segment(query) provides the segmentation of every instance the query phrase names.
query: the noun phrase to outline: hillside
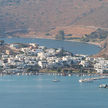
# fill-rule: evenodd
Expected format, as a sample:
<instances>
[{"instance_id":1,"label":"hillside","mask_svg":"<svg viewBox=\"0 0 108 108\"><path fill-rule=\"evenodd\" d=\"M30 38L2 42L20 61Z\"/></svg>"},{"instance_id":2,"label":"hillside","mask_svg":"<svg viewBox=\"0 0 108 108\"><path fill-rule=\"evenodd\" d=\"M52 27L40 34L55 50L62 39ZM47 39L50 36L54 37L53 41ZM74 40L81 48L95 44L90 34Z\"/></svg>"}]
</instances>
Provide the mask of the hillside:
<instances>
[{"instance_id":1,"label":"hillside","mask_svg":"<svg viewBox=\"0 0 108 108\"><path fill-rule=\"evenodd\" d=\"M108 30L106 30L98 28L96 31L92 32L89 34L85 34L81 39L81 41L86 42L96 42L100 43L105 41L107 39L108 35Z\"/></svg>"},{"instance_id":2,"label":"hillside","mask_svg":"<svg viewBox=\"0 0 108 108\"><path fill-rule=\"evenodd\" d=\"M66 40L67 39L76 38L80 38L84 36L82 35L88 34L88 35L93 32L98 28L94 27L86 26L75 25L77 26L73 25L75 26L61 26L63 27L60 26L55 28L55 29L47 31L48 32L36 32L32 30L30 30L26 33L17 32L12 34L12 31L11 34L13 35L17 37L17 36L20 37L30 37L30 36L34 38L42 38L55 39L55 38L59 31L62 31L60 30L64 31L65 35Z\"/></svg>"},{"instance_id":3,"label":"hillside","mask_svg":"<svg viewBox=\"0 0 108 108\"><path fill-rule=\"evenodd\" d=\"M108 13L107 15L108 9L108 0L0 0L0 36L4 36L11 35L15 36L16 32L17 34L19 33L28 34L28 32L34 35L33 37L35 37L40 33L46 33L60 27L68 27L74 25L94 26L103 27L108 28ZM76 33L71 32L74 34Z\"/></svg>"},{"instance_id":4,"label":"hillside","mask_svg":"<svg viewBox=\"0 0 108 108\"><path fill-rule=\"evenodd\" d=\"M108 37L102 44L103 49L96 55L94 56L99 57L104 57L108 59Z\"/></svg>"}]
</instances>

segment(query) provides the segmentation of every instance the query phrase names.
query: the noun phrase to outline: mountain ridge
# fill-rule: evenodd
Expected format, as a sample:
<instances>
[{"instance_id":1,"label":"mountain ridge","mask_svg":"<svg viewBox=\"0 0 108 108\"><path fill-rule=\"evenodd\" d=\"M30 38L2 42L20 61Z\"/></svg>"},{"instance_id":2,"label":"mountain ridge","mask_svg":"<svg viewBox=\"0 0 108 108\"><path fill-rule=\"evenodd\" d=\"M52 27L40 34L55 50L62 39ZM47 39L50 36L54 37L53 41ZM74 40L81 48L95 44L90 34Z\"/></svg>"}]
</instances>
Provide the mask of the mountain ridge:
<instances>
[{"instance_id":1,"label":"mountain ridge","mask_svg":"<svg viewBox=\"0 0 108 108\"><path fill-rule=\"evenodd\" d=\"M47 32L50 30L59 26L66 26L75 25L94 26L104 27L108 28L108 24L107 21L108 17L107 13L108 7L108 0L54 0L29 0L0 0L0 31L2 32L1 35L3 34L4 35L6 31L11 30L22 29L35 31L36 33L39 32Z\"/></svg>"}]
</instances>

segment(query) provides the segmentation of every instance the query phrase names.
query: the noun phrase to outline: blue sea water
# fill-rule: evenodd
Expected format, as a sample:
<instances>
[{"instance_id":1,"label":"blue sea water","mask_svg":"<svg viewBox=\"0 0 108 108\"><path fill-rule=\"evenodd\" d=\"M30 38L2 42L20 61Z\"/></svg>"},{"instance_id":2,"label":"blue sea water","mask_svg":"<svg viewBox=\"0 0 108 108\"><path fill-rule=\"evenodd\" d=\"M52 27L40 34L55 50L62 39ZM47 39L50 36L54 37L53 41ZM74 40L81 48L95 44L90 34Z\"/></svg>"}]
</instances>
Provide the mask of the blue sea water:
<instances>
[{"instance_id":1,"label":"blue sea water","mask_svg":"<svg viewBox=\"0 0 108 108\"><path fill-rule=\"evenodd\" d=\"M77 81L81 78L75 75L74 75L70 77L66 76L67 77L61 76L57 76L57 78L61 81L59 82L53 82L51 81L55 78L54 77L53 75L41 75L37 76L4 76L0 77L0 108L108 108L108 89L101 88L97 87L102 83L107 83L108 81L108 79L94 81L90 83L80 83Z\"/></svg>"},{"instance_id":2,"label":"blue sea water","mask_svg":"<svg viewBox=\"0 0 108 108\"><path fill-rule=\"evenodd\" d=\"M80 83L77 81L81 78L74 75L71 77L66 76L66 77L61 76L57 76L60 81L61 82L55 83L51 81L55 78L51 75L40 75L38 76L4 76L0 77L0 108L108 108L108 101L107 103L108 97L108 89L102 89L98 88L99 84L108 82L108 80L106 79L99 81L95 81L91 83ZM19 42L22 43L29 43L31 42L40 44L38 45L43 45L49 48L63 48L68 51L70 51L75 54L84 54L91 55L99 52L100 48L98 46L82 43L76 42L72 42L53 40L43 39L23 38L1 38L7 43Z\"/></svg>"},{"instance_id":3,"label":"blue sea water","mask_svg":"<svg viewBox=\"0 0 108 108\"><path fill-rule=\"evenodd\" d=\"M45 46L49 48L64 48L66 50L71 52L75 54L79 54L92 55L98 53L101 49L101 48L95 45L87 44L88 43L77 42L63 41L57 40L43 39L38 39L34 38L36 39L32 38L0 38L0 39L5 40L6 43L37 43L37 44Z\"/></svg>"}]
</instances>

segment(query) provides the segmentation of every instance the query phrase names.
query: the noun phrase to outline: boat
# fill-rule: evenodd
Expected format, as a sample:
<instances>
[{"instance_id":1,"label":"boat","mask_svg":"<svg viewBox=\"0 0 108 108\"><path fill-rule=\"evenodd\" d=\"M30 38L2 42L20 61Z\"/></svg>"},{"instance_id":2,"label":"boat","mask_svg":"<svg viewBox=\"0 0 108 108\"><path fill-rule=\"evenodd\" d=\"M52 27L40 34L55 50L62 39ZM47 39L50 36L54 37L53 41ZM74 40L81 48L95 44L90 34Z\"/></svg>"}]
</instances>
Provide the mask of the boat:
<instances>
[{"instance_id":1,"label":"boat","mask_svg":"<svg viewBox=\"0 0 108 108\"><path fill-rule=\"evenodd\" d=\"M53 82L60 82L60 80L56 78L56 74L54 80L51 81Z\"/></svg>"},{"instance_id":2,"label":"boat","mask_svg":"<svg viewBox=\"0 0 108 108\"><path fill-rule=\"evenodd\" d=\"M81 73L81 78L79 81L80 83L85 82L91 82L93 80L90 78L86 78L82 79L82 76L84 76L86 75Z\"/></svg>"},{"instance_id":3,"label":"boat","mask_svg":"<svg viewBox=\"0 0 108 108\"><path fill-rule=\"evenodd\" d=\"M81 80L80 78L79 82L83 82L82 78Z\"/></svg>"},{"instance_id":4,"label":"boat","mask_svg":"<svg viewBox=\"0 0 108 108\"><path fill-rule=\"evenodd\" d=\"M89 82L93 81L89 78L87 79L81 79L79 80L80 84L82 82Z\"/></svg>"},{"instance_id":5,"label":"boat","mask_svg":"<svg viewBox=\"0 0 108 108\"><path fill-rule=\"evenodd\" d=\"M68 74L68 76L72 76L72 74Z\"/></svg>"},{"instance_id":6,"label":"boat","mask_svg":"<svg viewBox=\"0 0 108 108\"><path fill-rule=\"evenodd\" d=\"M108 88L108 85L106 84L101 84L100 83L99 88Z\"/></svg>"},{"instance_id":7,"label":"boat","mask_svg":"<svg viewBox=\"0 0 108 108\"><path fill-rule=\"evenodd\" d=\"M20 76L20 73L15 74L18 76Z\"/></svg>"},{"instance_id":8,"label":"boat","mask_svg":"<svg viewBox=\"0 0 108 108\"><path fill-rule=\"evenodd\" d=\"M61 81L57 79L53 79L55 80L52 80L52 82L59 82Z\"/></svg>"}]
</instances>

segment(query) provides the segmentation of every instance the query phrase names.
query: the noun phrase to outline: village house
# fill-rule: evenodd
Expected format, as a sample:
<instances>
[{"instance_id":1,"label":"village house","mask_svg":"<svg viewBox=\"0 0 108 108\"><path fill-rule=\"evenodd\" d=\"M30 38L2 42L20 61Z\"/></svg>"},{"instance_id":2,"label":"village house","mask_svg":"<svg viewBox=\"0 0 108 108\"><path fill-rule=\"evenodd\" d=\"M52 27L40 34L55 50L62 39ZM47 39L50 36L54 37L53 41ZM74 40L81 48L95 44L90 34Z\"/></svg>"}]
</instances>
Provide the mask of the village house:
<instances>
[{"instance_id":1,"label":"village house","mask_svg":"<svg viewBox=\"0 0 108 108\"><path fill-rule=\"evenodd\" d=\"M38 64L41 68L42 69L46 68L48 63L46 62L48 61L43 60L42 61L38 61Z\"/></svg>"},{"instance_id":2,"label":"village house","mask_svg":"<svg viewBox=\"0 0 108 108\"><path fill-rule=\"evenodd\" d=\"M80 60L82 61L80 63L78 63L84 67L88 67L89 66L89 62L84 60Z\"/></svg>"},{"instance_id":3,"label":"village house","mask_svg":"<svg viewBox=\"0 0 108 108\"><path fill-rule=\"evenodd\" d=\"M105 72L108 72L108 60L100 59L99 60L95 65L94 63L94 69L98 72L96 73L101 73L101 74Z\"/></svg>"}]
</instances>

